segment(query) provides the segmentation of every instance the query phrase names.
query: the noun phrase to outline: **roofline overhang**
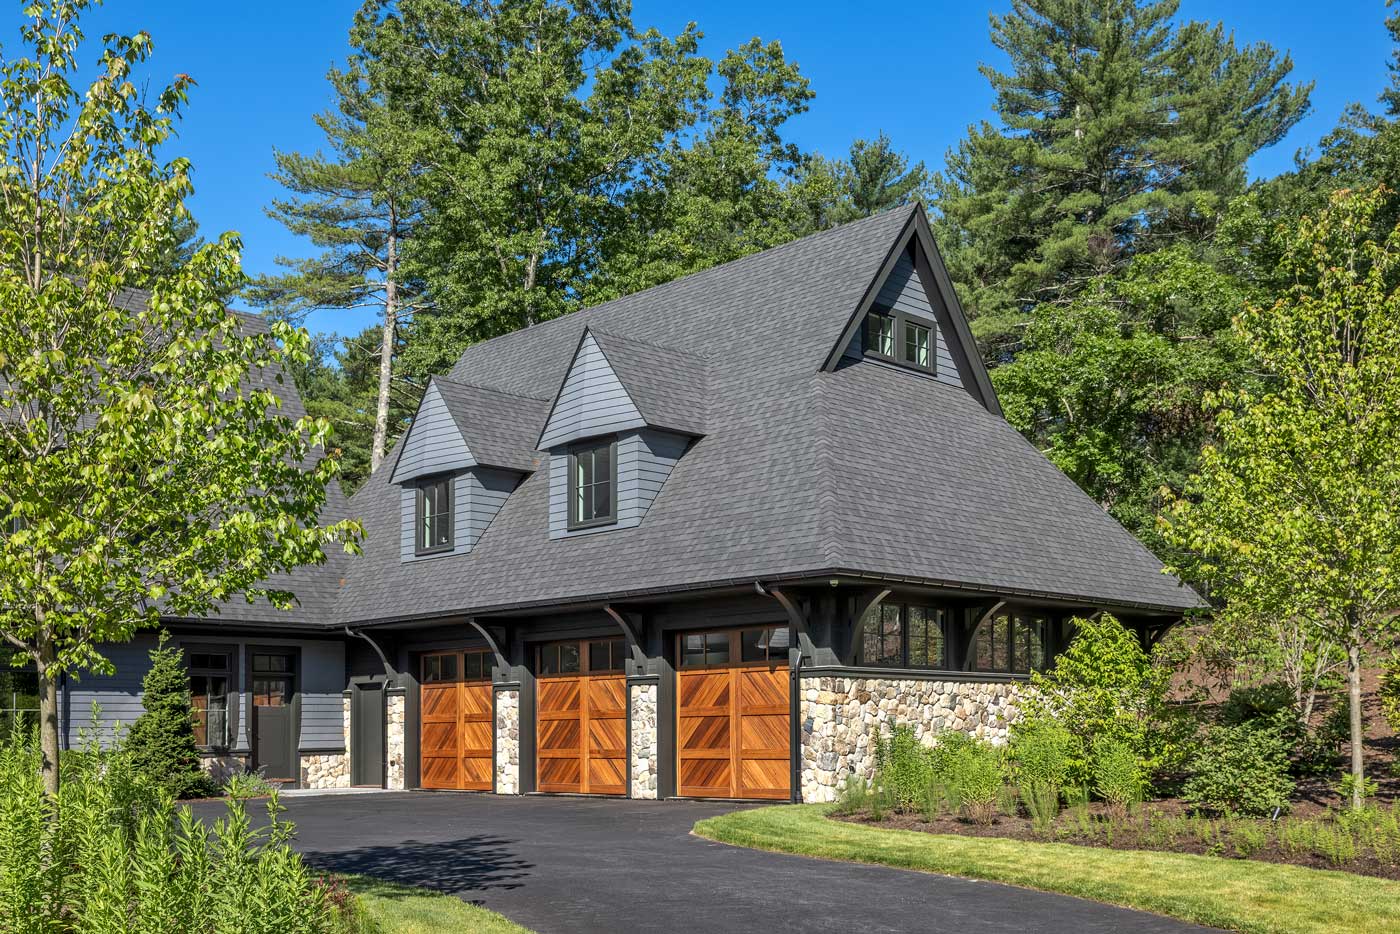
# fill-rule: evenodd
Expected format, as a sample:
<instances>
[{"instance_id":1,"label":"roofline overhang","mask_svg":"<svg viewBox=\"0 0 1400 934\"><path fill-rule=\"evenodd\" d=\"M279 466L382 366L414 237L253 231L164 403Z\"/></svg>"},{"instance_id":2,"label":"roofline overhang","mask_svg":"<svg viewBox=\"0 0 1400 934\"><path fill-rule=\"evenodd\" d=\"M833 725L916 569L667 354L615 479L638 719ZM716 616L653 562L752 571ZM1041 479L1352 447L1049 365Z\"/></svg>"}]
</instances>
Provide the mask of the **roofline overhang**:
<instances>
[{"instance_id":1,"label":"roofline overhang","mask_svg":"<svg viewBox=\"0 0 1400 934\"><path fill-rule=\"evenodd\" d=\"M632 603L654 603L661 599L679 596L708 597L753 592L754 582L816 587L865 586L880 583L938 591L954 599L1001 598L1013 601L1032 601L1067 608L1086 608L1127 611L1136 614L1180 619L1194 608L1142 602L886 574L842 568L832 568L784 574L761 574L671 586L614 591L535 601L464 607L456 609L358 620L339 620L325 626L335 630L347 625L357 628L414 628L445 623L468 617L499 620L536 615L542 610L569 612L604 611L604 606Z\"/></svg>"}]
</instances>

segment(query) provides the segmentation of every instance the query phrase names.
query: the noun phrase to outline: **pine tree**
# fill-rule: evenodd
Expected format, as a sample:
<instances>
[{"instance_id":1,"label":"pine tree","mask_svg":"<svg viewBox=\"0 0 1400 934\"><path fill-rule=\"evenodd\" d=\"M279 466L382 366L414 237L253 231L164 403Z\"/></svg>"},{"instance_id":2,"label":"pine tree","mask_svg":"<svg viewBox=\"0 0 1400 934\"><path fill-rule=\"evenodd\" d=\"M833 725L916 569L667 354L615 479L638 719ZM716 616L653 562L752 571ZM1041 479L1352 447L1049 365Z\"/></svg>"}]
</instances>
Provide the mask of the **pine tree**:
<instances>
[{"instance_id":1,"label":"pine tree","mask_svg":"<svg viewBox=\"0 0 1400 934\"><path fill-rule=\"evenodd\" d=\"M888 209L927 199L930 176L922 160L911 165L907 154L895 149L889 136L881 131L875 140L858 139L852 143L847 159L835 165L839 201L834 211L833 222L838 223L872 215Z\"/></svg>"},{"instance_id":2,"label":"pine tree","mask_svg":"<svg viewBox=\"0 0 1400 934\"><path fill-rule=\"evenodd\" d=\"M1173 23L1179 0L1111 0L1097 5L1068 0L1013 0L1011 13L991 18L992 41L1012 62L1008 72L982 67L995 92L997 121L972 128L935 181L941 240L952 274L992 363L1010 359L1026 316L1037 304L1069 302L1098 277L1121 270L1135 256L1208 231L1229 197L1243 190L1245 162L1255 151L1280 139L1306 111L1310 87L1284 83L1292 62L1263 43L1241 48L1218 26Z\"/></svg>"},{"instance_id":3,"label":"pine tree","mask_svg":"<svg viewBox=\"0 0 1400 934\"><path fill-rule=\"evenodd\" d=\"M150 652L151 666L143 680L143 712L132 726L125 747L135 769L166 789L177 799L212 794L216 787L210 777L202 771L195 736L189 680L182 650L167 644L168 636L162 632L157 648Z\"/></svg>"}]
</instances>

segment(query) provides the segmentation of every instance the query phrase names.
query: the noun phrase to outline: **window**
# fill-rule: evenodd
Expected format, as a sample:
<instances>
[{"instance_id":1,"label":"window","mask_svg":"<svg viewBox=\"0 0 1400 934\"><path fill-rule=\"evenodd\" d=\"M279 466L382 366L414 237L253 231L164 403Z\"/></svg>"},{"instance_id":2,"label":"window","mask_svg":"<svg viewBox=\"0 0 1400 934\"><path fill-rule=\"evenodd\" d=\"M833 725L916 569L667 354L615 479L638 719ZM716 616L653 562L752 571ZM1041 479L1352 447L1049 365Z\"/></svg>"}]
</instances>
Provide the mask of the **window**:
<instances>
[{"instance_id":1,"label":"window","mask_svg":"<svg viewBox=\"0 0 1400 934\"><path fill-rule=\"evenodd\" d=\"M906 320L904 327L904 361L925 369L931 368L930 344L931 332L929 327Z\"/></svg>"},{"instance_id":2,"label":"window","mask_svg":"<svg viewBox=\"0 0 1400 934\"><path fill-rule=\"evenodd\" d=\"M457 654L444 654L424 655L422 661L422 679L424 683L449 682L457 680L458 664Z\"/></svg>"},{"instance_id":3,"label":"window","mask_svg":"<svg viewBox=\"0 0 1400 934\"><path fill-rule=\"evenodd\" d=\"M450 551L453 546L453 528L451 494L452 479L448 477L427 482L419 486L416 495L416 521L415 554L422 555Z\"/></svg>"},{"instance_id":4,"label":"window","mask_svg":"<svg viewBox=\"0 0 1400 934\"><path fill-rule=\"evenodd\" d=\"M624 670L626 655L625 639L608 639L588 642L588 671L593 672L599 672L620 671Z\"/></svg>"},{"instance_id":5,"label":"window","mask_svg":"<svg viewBox=\"0 0 1400 934\"><path fill-rule=\"evenodd\" d=\"M37 672L31 669L12 667L13 652L0 647L0 742L7 740L14 728L29 729L38 724L39 686Z\"/></svg>"},{"instance_id":6,"label":"window","mask_svg":"<svg viewBox=\"0 0 1400 934\"><path fill-rule=\"evenodd\" d=\"M574 447L569 451L569 529L576 529L608 524L616 521L615 495L616 481L616 443L612 439Z\"/></svg>"},{"instance_id":7,"label":"window","mask_svg":"<svg viewBox=\"0 0 1400 934\"><path fill-rule=\"evenodd\" d=\"M741 662L784 662L788 661L789 637L787 627L767 627L760 629L748 629L740 631Z\"/></svg>"},{"instance_id":8,"label":"window","mask_svg":"<svg viewBox=\"0 0 1400 934\"><path fill-rule=\"evenodd\" d=\"M565 642L542 645L537 650L537 674L544 676L550 675L591 674L623 671L627 653L625 641L620 638L603 639Z\"/></svg>"},{"instance_id":9,"label":"window","mask_svg":"<svg viewBox=\"0 0 1400 934\"><path fill-rule=\"evenodd\" d=\"M731 658L730 634L726 632L710 632L685 634L681 640L681 667L698 667L728 664Z\"/></svg>"},{"instance_id":10,"label":"window","mask_svg":"<svg viewBox=\"0 0 1400 934\"><path fill-rule=\"evenodd\" d=\"M860 646L861 664L876 667L943 669L947 666L945 650L947 613L945 609L911 605L882 603L868 611L862 620Z\"/></svg>"},{"instance_id":11,"label":"window","mask_svg":"<svg viewBox=\"0 0 1400 934\"><path fill-rule=\"evenodd\" d=\"M195 737L198 746L217 749L226 748L229 743L229 688L232 671L231 652L198 651L187 653L187 669L189 674Z\"/></svg>"},{"instance_id":12,"label":"window","mask_svg":"<svg viewBox=\"0 0 1400 934\"><path fill-rule=\"evenodd\" d=\"M692 668L738 664L771 666L787 663L790 643L789 629L785 626L764 626L760 627L684 634L677 639L679 667Z\"/></svg>"},{"instance_id":13,"label":"window","mask_svg":"<svg viewBox=\"0 0 1400 934\"><path fill-rule=\"evenodd\" d=\"M987 672L1022 673L1043 669L1047 659L1048 621L1044 616L1021 612L1000 614L984 622L974 635L969 660L971 670Z\"/></svg>"},{"instance_id":14,"label":"window","mask_svg":"<svg viewBox=\"0 0 1400 934\"><path fill-rule=\"evenodd\" d=\"M537 673L541 675L572 674L581 673L581 656L577 642L541 646L539 650Z\"/></svg>"},{"instance_id":15,"label":"window","mask_svg":"<svg viewBox=\"0 0 1400 934\"><path fill-rule=\"evenodd\" d=\"M865 347L866 352L888 357L894 357L894 347L895 319L889 315L878 313L870 313L866 319Z\"/></svg>"}]
</instances>

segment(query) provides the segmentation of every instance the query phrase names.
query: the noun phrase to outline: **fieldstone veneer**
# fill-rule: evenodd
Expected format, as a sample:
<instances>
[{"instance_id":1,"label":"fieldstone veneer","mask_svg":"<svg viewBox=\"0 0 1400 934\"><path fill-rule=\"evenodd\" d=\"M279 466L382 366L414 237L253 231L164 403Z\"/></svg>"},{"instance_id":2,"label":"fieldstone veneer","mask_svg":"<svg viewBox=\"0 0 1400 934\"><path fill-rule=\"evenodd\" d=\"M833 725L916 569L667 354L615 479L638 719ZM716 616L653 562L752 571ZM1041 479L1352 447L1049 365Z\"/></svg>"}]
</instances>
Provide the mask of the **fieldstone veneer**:
<instances>
[{"instance_id":1,"label":"fieldstone veneer","mask_svg":"<svg viewBox=\"0 0 1400 934\"><path fill-rule=\"evenodd\" d=\"M520 790L519 746L520 732L520 693L518 689L498 690L495 695L496 715L495 792L499 794L518 794Z\"/></svg>"},{"instance_id":2,"label":"fieldstone veneer","mask_svg":"<svg viewBox=\"0 0 1400 934\"><path fill-rule=\"evenodd\" d=\"M831 802L849 777L856 774L868 781L873 777L877 736L886 735L898 724L910 724L923 742L932 746L934 737L940 730L961 730L999 745L1007 740L1009 727L1019 715L1018 699L1027 686L1020 682L1005 683L819 676L801 679L802 755L802 795L804 802Z\"/></svg>"},{"instance_id":3,"label":"fieldstone veneer","mask_svg":"<svg viewBox=\"0 0 1400 934\"><path fill-rule=\"evenodd\" d=\"M630 686L629 701L631 759L630 797L634 799L656 799L658 758L657 715L658 688L656 684L637 683Z\"/></svg>"},{"instance_id":4,"label":"fieldstone veneer","mask_svg":"<svg viewBox=\"0 0 1400 934\"><path fill-rule=\"evenodd\" d=\"M348 692L342 695L343 753L300 754L300 787L305 788L349 788L351 783L350 766L350 697Z\"/></svg>"},{"instance_id":5,"label":"fieldstone veneer","mask_svg":"<svg viewBox=\"0 0 1400 934\"><path fill-rule=\"evenodd\" d=\"M406 695L403 688L388 690L386 700L386 789L391 790L405 790L405 756Z\"/></svg>"}]
</instances>

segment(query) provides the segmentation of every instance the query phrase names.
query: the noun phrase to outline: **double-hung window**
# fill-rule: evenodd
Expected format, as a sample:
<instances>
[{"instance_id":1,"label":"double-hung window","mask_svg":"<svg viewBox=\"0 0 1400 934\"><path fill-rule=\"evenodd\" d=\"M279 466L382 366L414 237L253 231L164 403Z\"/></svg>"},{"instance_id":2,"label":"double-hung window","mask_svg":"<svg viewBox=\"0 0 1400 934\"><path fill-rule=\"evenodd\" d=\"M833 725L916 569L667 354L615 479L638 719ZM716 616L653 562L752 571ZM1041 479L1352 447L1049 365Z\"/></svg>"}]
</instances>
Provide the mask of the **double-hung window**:
<instances>
[{"instance_id":1,"label":"double-hung window","mask_svg":"<svg viewBox=\"0 0 1400 934\"><path fill-rule=\"evenodd\" d=\"M444 477L423 482L418 486L416 494L416 515L415 554L420 555L451 551L453 547L452 477Z\"/></svg>"},{"instance_id":2,"label":"double-hung window","mask_svg":"<svg viewBox=\"0 0 1400 934\"><path fill-rule=\"evenodd\" d=\"M568 456L569 468L569 503L568 526L571 530L615 523L617 518L616 501L617 472L616 467L616 442L612 439L581 443L570 448Z\"/></svg>"},{"instance_id":3,"label":"double-hung window","mask_svg":"<svg viewBox=\"0 0 1400 934\"><path fill-rule=\"evenodd\" d=\"M226 748L229 744L229 687L232 674L231 653L214 651L194 651L187 654L187 667L190 680L193 725L197 746L213 749Z\"/></svg>"},{"instance_id":4,"label":"double-hung window","mask_svg":"<svg viewBox=\"0 0 1400 934\"><path fill-rule=\"evenodd\" d=\"M861 621L860 646L860 664L872 667L930 669L946 669L946 635L947 613L943 608L884 602L870 609Z\"/></svg>"}]
</instances>

